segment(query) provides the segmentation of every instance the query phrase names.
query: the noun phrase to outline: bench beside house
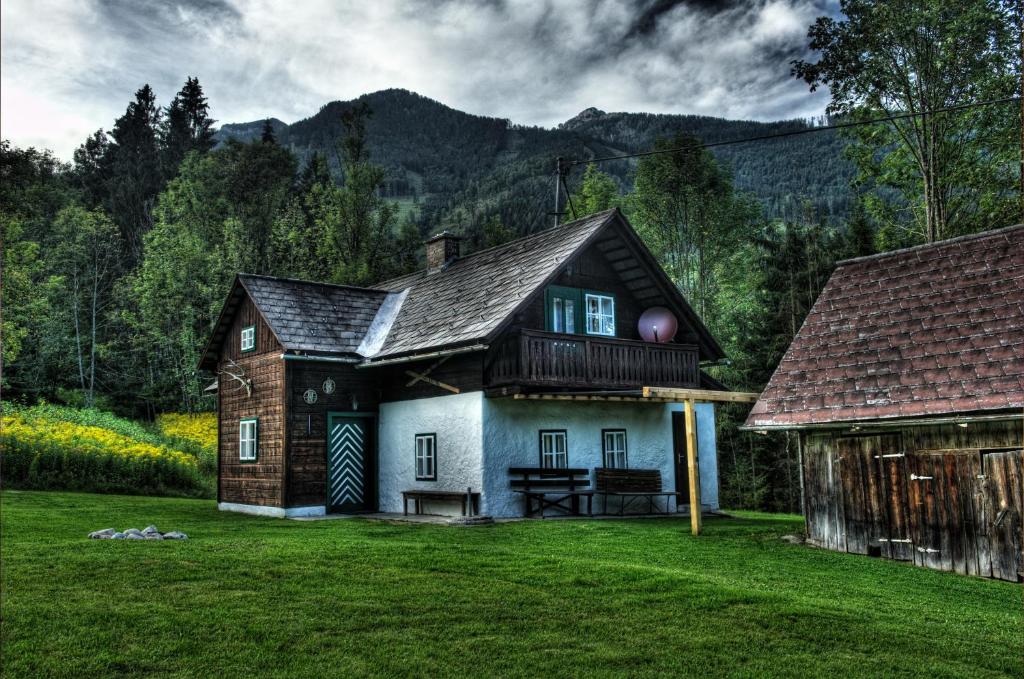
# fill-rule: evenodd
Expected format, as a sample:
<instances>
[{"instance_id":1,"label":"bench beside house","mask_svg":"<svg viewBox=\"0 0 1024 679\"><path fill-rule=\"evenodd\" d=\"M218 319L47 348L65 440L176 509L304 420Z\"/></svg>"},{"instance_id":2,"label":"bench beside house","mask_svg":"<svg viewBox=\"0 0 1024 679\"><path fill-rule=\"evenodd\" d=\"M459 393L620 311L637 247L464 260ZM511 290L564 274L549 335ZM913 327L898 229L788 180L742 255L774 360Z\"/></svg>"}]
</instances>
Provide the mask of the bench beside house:
<instances>
[{"instance_id":1,"label":"bench beside house","mask_svg":"<svg viewBox=\"0 0 1024 679\"><path fill-rule=\"evenodd\" d=\"M1024 340L1024 225L1007 228L839 263L744 425L751 431L796 431L800 441L807 536L810 543L830 549L893 559L947 571L1018 581L1024 570Z\"/></svg>"},{"instance_id":2,"label":"bench beside house","mask_svg":"<svg viewBox=\"0 0 1024 679\"><path fill-rule=\"evenodd\" d=\"M508 467L597 468L619 453L610 449L605 430L627 432L621 465L660 470L666 486L685 493L688 468L679 443L684 437L681 399L651 396L647 388L721 390L699 367L723 359L723 351L620 213L613 209L495 247L460 257L458 238L443 233L427 242L427 269L365 288L243 274L236 276L199 366L218 378L218 500L220 508L282 517L340 512L403 512L403 492L479 493L480 511L497 517L522 515L523 499L509 484ZM703 504L711 510L718 507L713 403L699 403L694 411ZM679 320L676 335L656 344L642 341L637 325L642 312L662 306ZM434 502L429 511L460 511L461 501Z\"/></svg>"}]
</instances>

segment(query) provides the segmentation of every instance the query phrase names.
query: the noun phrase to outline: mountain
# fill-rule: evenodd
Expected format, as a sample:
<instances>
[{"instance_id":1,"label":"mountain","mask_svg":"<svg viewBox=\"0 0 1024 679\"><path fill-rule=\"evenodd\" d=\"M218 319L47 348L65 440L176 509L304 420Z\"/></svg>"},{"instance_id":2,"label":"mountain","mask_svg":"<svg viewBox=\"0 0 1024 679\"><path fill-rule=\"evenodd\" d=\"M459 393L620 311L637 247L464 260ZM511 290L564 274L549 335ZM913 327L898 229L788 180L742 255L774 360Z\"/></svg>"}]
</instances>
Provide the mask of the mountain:
<instances>
[{"instance_id":1,"label":"mountain","mask_svg":"<svg viewBox=\"0 0 1024 679\"><path fill-rule=\"evenodd\" d=\"M341 173L336 141L342 136L341 112L364 100L374 112L366 128L370 157L387 171L386 195L415 213L424 232L445 226L477 234L485 221L496 215L519 233L531 233L549 224L553 200L553 174L556 157L584 159L647 150L656 139L686 133L713 142L805 129L812 125L802 120L771 122L736 121L704 116L604 112L591 107L554 129L517 125L508 120L468 114L406 90L391 89L361 96L358 100L325 104L315 115L290 125L272 119L279 142L290 147L303 162L314 153L324 153L335 174ZM732 171L737 188L757 196L769 217L796 218L803 214L805 199L826 218L843 217L849 206L852 168L842 155L844 141L831 130L813 134L713 148L716 158ZM222 142L230 138L248 141L259 136L263 120L222 126L216 136ZM606 162L601 166L626 190L630 188L636 160ZM580 179L579 169L570 177L570 186Z\"/></svg>"}]
</instances>

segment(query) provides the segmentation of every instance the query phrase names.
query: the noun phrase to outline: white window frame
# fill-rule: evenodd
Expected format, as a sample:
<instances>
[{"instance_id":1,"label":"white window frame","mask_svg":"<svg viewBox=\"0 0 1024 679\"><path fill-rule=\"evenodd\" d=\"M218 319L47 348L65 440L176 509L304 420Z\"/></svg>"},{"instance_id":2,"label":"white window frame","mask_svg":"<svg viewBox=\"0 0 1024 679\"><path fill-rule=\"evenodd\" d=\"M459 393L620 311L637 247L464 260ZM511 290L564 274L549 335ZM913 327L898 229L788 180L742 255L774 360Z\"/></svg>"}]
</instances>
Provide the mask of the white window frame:
<instances>
[{"instance_id":1,"label":"white window frame","mask_svg":"<svg viewBox=\"0 0 1024 679\"><path fill-rule=\"evenodd\" d=\"M628 469L627 437L625 429L604 429L602 432L602 450L603 464L605 468Z\"/></svg>"},{"instance_id":2,"label":"white window frame","mask_svg":"<svg viewBox=\"0 0 1024 679\"><path fill-rule=\"evenodd\" d=\"M436 454L437 450L436 433L415 434L415 476L417 481L436 481L437 477Z\"/></svg>"},{"instance_id":3,"label":"white window frame","mask_svg":"<svg viewBox=\"0 0 1024 679\"><path fill-rule=\"evenodd\" d=\"M615 337L615 296L586 292L584 296L585 328L586 334ZM597 300L598 309L596 313L591 313L590 300ZM606 301L609 306L608 312L603 308Z\"/></svg>"},{"instance_id":4,"label":"white window frame","mask_svg":"<svg viewBox=\"0 0 1024 679\"><path fill-rule=\"evenodd\" d=\"M540 430L540 467L547 469L559 469L568 468L568 455L567 434L566 430Z\"/></svg>"},{"instance_id":5,"label":"white window frame","mask_svg":"<svg viewBox=\"0 0 1024 679\"><path fill-rule=\"evenodd\" d=\"M242 462L255 462L258 458L258 418L244 418L239 421L239 460Z\"/></svg>"},{"instance_id":6,"label":"white window frame","mask_svg":"<svg viewBox=\"0 0 1024 679\"><path fill-rule=\"evenodd\" d=\"M255 350L255 325L242 328L240 335L240 350L243 352L251 351Z\"/></svg>"}]
</instances>

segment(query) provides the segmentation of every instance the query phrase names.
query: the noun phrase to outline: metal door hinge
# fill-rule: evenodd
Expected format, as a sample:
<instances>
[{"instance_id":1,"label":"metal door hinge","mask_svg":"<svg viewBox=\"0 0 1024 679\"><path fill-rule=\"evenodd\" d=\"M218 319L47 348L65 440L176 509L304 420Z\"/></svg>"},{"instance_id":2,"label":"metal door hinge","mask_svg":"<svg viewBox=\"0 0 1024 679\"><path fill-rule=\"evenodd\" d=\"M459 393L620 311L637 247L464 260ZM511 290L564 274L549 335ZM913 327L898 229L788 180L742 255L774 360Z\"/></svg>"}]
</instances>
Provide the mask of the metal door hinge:
<instances>
[{"instance_id":1,"label":"metal door hinge","mask_svg":"<svg viewBox=\"0 0 1024 679\"><path fill-rule=\"evenodd\" d=\"M934 553L938 553L941 551L937 549L929 548L917 547L917 551L921 553L927 553L929 554Z\"/></svg>"},{"instance_id":2,"label":"metal door hinge","mask_svg":"<svg viewBox=\"0 0 1024 679\"><path fill-rule=\"evenodd\" d=\"M896 458L905 457L905 452L900 452L902 453L875 455L875 459Z\"/></svg>"},{"instance_id":3,"label":"metal door hinge","mask_svg":"<svg viewBox=\"0 0 1024 679\"><path fill-rule=\"evenodd\" d=\"M913 480L931 480L935 477L929 476L920 476L912 473L910 479Z\"/></svg>"},{"instance_id":4,"label":"metal door hinge","mask_svg":"<svg viewBox=\"0 0 1024 679\"><path fill-rule=\"evenodd\" d=\"M913 540L909 539L900 539L882 538L878 538L878 542L901 543L911 544Z\"/></svg>"}]
</instances>

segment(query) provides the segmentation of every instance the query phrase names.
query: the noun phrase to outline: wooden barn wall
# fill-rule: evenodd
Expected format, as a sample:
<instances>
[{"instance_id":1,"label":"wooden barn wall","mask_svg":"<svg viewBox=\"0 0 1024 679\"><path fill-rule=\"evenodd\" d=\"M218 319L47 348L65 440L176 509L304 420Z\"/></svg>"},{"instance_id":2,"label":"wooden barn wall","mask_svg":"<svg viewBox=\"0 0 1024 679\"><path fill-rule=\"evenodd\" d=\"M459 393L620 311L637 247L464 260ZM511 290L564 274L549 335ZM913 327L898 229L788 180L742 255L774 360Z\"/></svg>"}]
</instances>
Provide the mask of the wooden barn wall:
<instances>
[{"instance_id":1,"label":"wooden barn wall","mask_svg":"<svg viewBox=\"0 0 1024 679\"><path fill-rule=\"evenodd\" d=\"M327 413L332 412L376 412L379 401L379 389L371 371L355 369L352 364L287 361L287 397L289 405L287 428L288 455L286 507L323 506L326 500L327 456ZM313 404L307 404L302 396L309 388L316 391L318 400ZM328 378L334 381L336 390L331 394L325 393L323 387Z\"/></svg>"},{"instance_id":2,"label":"wooden barn wall","mask_svg":"<svg viewBox=\"0 0 1024 679\"><path fill-rule=\"evenodd\" d=\"M831 549L907 561L927 567L973 575L1017 581L1024 566L1024 486L1024 426L1019 422L970 423L968 427L936 425L853 433L809 432L802 436L807 538L814 544Z\"/></svg>"},{"instance_id":3,"label":"wooden barn wall","mask_svg":"<svg viewBox=\"0 0 1024 679\"><path fill-rule=\"evenodd\" d=\"M252 382L252 395L248 395L238 382L221 375L218 397L219 419L218 447L219 463L218 501L281 507L283 500L284 447L284 405L283 400L285 375L280 346L250 300L246 298L241 305L222 349L220 368L225 369L228 359L233 360ZM256 462L240 462L238 449L239 419L258 417L258 449ZM253 352L240 352L240 329L251 325L256 325L256 346Z\"/></svg>"}]
</instances>

